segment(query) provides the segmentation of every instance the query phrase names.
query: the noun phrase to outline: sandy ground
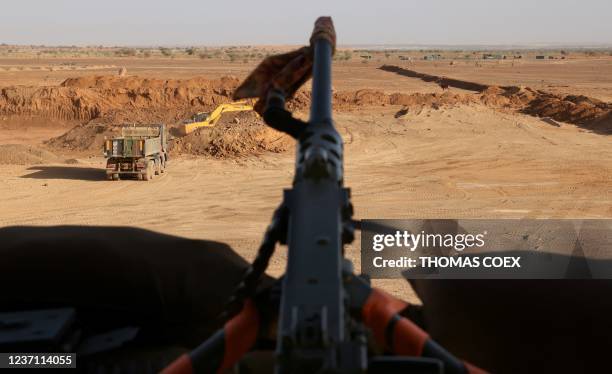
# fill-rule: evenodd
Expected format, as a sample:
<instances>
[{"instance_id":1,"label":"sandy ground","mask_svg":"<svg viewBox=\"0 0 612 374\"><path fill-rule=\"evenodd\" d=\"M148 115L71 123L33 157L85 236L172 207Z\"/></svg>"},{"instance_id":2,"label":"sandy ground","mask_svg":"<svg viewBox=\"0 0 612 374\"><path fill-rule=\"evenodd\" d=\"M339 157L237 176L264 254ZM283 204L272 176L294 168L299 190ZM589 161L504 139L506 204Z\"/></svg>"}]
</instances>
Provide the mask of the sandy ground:
<instances>
[{"instance_id":1,"label":"sandy ground","mask_svg":"<svg viewBox=\"0 0 612 374\"><path fill-rule=\"evenodd\" d=\"M612 218L612 149L609 136L594 134L569 124L556 127L530 116L503 113L481 106L463 106L437 110L429 109L394 119L397 108L382 108L340 113L335 118L346 143L346 185L352 188L357 218L550 218ZM167 173L148 183L128 180L119 182L105 181L103 175L104 160L99 157L81 157L76 165L57 164L43 165L0 165L0 226L77 224L86 225L132 225L176 235L225 241L243 256L252 259L262 234L275 207L280 201L282 189L289 186L293 172L293 152L232 160L189 157L174 158ZM376 284L399 296L415 300L404 281L377 281ZM276 276L283 271L285 249L279 248L269 271ZM348 256L359 266L359 238L347 251Z\"/></svg>"},{"instance_id":2,"label":"sandy ground","mask_svg":"<svg viewBox=\"0 0 612 374\"><path fill-rule=\"evenodd\" d=\"M46 119L47 118L23 118L15 116L0 116L0 144L12 144L35 145L41 144L48 139L61 135L77 124L68 122Z\"/></svg>"},{"instance_id":3,"label":"sandy ground","mask_svg":"<svg viewBox=\"0 0 612 374\"><path fill-rule=\"evenodd\" d=\"M421 54L415 54L413 62L401 61L396 58L379 58L363 63L356 57L351 61L338 61L334 63L334 89L339 90L355 90L365 88L377 89L389 92L441 92L437 84L397 77L376 68L384 64L391 64L434 75L449 76L460 79L488 84L526 86L563 94L580 94L612 102L612 57L586 58L573 58L565 60L535 60L531 58L523 60L470 61L458 60L423 61L418 59ZM58 84L68 78L95 74L99 75L114 74L122 67L127 67L128 74L151 78L172 79L184 79L200 76L215 78L230 75L244 77L256 66L256 61L245 62L233 62L192 58L146 58L2 58L0 62L0 86L17 85L43 85Z\"/></svg>"},{"instance_id":4,"label":"sandy ground","mask_svg":"<svg viewBox=\"0 0 612 374\"><path fill-rule=\"evenodd\" d=\"M394 118L400 107L386 105L336 113L337 124L346 142L346 185L352 188L357 218L612 218L612 137L564 123L557 127L531 116L469 104L450 108L411 110L404 116ZM173 158L166 174L147 183L129 180L113 182L104 179L102 152L59 152L57 160L78 159L77 164L0 165L0 226L19 225L132 225L180 236L220 240L228 243L243 256L252 259L267 224L293 174L293 152L218 160L208 157L182 156ZM580 94L612 102L612 57L545 61L525 60L521 61L457 62L452 65L447 61L401 61L339 62L334 65L334 90L376 89L389 93L442 92L437 84L377 69L383 63L392 63L415 71L487 84L525 86L561 94ZM90 75L115 74L120 66L126 66L129 75L153 78L182 79L200 76L211 78L233 75L243 79L255 64L194 59L83 58L65 59L0 59L0 88L13 85L34 86L57 85L67 78ZM78 123L28 117L0 116L0 143L42 147L45 140L62 134ZM416 300L405 281L393 280L374 283L401 297ZM282 274L286 250L279 248L269 270L274 275ZM348 256L359 266L359 238L347 250ZM454 87L451 92L464 93Z\"/></svg>"}]
</instances>

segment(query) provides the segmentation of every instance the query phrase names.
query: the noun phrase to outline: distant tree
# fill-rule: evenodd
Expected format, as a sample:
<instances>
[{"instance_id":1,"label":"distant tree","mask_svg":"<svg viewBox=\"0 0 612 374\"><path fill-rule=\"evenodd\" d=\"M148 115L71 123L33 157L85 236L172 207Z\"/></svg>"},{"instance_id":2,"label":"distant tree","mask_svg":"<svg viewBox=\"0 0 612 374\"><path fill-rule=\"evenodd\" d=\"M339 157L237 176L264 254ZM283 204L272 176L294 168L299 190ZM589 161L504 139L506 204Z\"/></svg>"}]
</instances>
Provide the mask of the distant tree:
<instances>
[{"instance_id":1,"label":"distant tree","mask_svg":"<svg viewBox=\"0 0 612 374\"><path fill-rule=\"evenodd\" d=\"M338 52L334 58L335 59L339 61L347 61L351 59L352 57L352 52L347 50L347 51Z\"/></svg>"},{"instance_id":2,"label":"distant tree","mask_svg":"<svg viewBox=\"0 0 612 374\"><path fill-rule=\"evenodd\" d=\"M191 56L195 55L197 51L194 47L189 47L191 48L187 48L185 51L187 55Z\"/></svg>"},{"instance_id":3,"label":"distant tree","mask_svg":"<svg viewBox=\"0 0 612 374\"><path fill-rule=\"evenodd\" d=\"M173 54L171 49L164 47L160 47L159 49L162 55L166 57L172 56L172 54Z\"/></svg>"}]
</instances>

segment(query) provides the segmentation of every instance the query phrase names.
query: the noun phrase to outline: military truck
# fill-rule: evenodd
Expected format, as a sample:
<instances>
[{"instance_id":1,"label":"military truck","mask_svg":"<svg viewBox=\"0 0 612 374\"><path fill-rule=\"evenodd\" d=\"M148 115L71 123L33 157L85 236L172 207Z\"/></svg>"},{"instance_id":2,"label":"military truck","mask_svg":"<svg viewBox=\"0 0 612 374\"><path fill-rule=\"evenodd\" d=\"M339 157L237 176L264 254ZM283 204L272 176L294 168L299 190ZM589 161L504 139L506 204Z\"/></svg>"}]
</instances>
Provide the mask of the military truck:
<instances>
[{"instance_id":1,"label":"military truck","mask_svg":"<svg viewBox=\"0 0 612 374\"><path fill-rule=\"evenodd\" d=\"M150 181L155 176L164 173L168 161L167 148L167 134L165 125L161 124L159 125L126 125L121 128L120 135L116 137L105 139L104 150L104 154L107 159L106 170L106 175L109 180L119 180L121 176L135 176L140 180Z\"/></svg>"}]
</instances>

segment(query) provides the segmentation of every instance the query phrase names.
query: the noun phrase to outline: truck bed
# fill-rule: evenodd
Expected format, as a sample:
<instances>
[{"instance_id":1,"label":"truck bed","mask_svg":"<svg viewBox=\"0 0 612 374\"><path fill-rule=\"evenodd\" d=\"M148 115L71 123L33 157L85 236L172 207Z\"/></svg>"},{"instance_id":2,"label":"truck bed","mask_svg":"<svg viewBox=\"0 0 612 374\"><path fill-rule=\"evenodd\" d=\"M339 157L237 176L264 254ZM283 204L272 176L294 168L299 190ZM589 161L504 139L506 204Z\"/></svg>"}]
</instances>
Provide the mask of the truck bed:
<instances>
[{"instance_id":1,"label":"truck bed","mask_svg":"<svg viewBox=\"0 0 612 374\"><path fill-rule=\"evenodd\" d=\"M162 148L161 137L150 138L140 137L115 137L110 140L111 144L110 151L107 151L106 157L144 157L153 155L161 152Z\"/></svg>"}]
</instances>

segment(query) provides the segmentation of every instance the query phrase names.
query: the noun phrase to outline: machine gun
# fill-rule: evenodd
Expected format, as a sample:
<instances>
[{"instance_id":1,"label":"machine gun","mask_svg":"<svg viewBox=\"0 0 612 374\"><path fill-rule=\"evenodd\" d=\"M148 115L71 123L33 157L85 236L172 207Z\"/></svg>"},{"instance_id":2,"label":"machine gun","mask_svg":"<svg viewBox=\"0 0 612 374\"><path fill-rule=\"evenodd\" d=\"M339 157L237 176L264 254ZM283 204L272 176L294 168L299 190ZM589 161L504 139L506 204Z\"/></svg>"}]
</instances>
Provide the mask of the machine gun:
<instances>
[{"instance_id":1,"label":"machine gun","mask_svg":"<svg viewBox=\"0 0 612 374\"><path fill-rule=\"evenodd\" d=\"M434 342L414 323L399 314L407 304L371 286L366 278L354 274L351 262L344 257L344 246L354 241L354 230L360 225L352 219L353 209L350 199L350 190L343 185L343 140L335 128L332 115L331 67L335 44L335 31L330 17L321 17L317 21L308 47L264 61L237 91L234 98L260 97L255 109L262 113L267 124L294 137L297 141L295 174L292 188L285 190L283 201L275 212L256 257L228 305L226 319L231 317L219 331L190 353L181 356L165 369L165 373L198 373L221 372L231 368L248 352L257 347L275 350L275 373L474 373L482 371L456 358ZM277 243L288 245L287 273L272 287L258 290L258 283L263 275ZM285 101L309 78L312 73L312 101L309 122L304 122L295 118L285 108Z\"/></svg>"}]
</instances>

